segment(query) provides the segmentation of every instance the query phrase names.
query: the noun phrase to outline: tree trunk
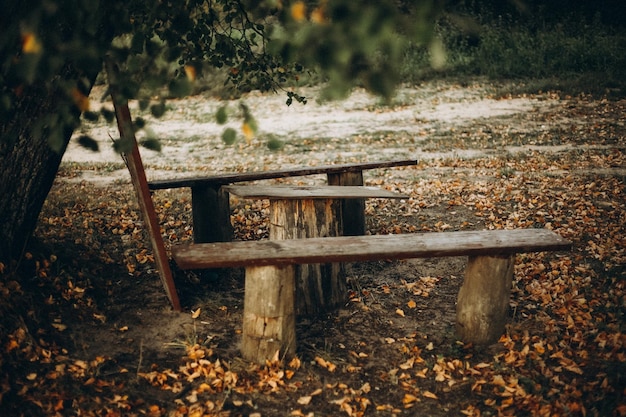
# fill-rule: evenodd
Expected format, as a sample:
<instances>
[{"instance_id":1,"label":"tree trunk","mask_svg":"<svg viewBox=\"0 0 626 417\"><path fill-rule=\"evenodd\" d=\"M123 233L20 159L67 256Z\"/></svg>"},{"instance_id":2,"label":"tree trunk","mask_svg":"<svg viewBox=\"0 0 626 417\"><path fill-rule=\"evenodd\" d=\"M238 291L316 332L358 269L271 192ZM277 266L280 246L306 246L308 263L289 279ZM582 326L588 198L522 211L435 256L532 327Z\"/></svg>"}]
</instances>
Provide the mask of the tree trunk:
<instances>
[{"instance_id":1,"label":"tree trunk","mask_svg":"<svg viewBox=\"0 0 626 417\"><path fill-rule=\"evenodd\" d=\"M67 99L64 93L58 90L52 91L42 86L25 87L17 99L16 109L9 122L0 126L0 197L0 257L0 261L4 262L19 258L25 250L26 245L34 230L44 202L51 188L67 145L80 116L78 109L70 114L61 115L66 123L60 132L59 151L54 151L49 144L48 130L44 130L44 134L39 135L33 132L33 126L52 115L58 115L58 103ZM69 65L60 76L63 80L75 80L81 75ZM92 74L88 77L92 86L97 74Z\"/></svg>"},{"instance_id":2,"label":"tree trunk","mask_svg":"<svg viewBox=\"0 0 626 417\"><path fill-rule=\"evenodd\" d=\"M334 199L314 199L296 200L280 200L271 202L272 207L270 211L270 240L296 239L316 237L337 236L342 235L341 212L341 201ZM315 315L334 310L345 301L345 296L347 288L344 264L339 263L315 264L295 265L296 305L296 315Z\"/></svg>"}]
</instances>

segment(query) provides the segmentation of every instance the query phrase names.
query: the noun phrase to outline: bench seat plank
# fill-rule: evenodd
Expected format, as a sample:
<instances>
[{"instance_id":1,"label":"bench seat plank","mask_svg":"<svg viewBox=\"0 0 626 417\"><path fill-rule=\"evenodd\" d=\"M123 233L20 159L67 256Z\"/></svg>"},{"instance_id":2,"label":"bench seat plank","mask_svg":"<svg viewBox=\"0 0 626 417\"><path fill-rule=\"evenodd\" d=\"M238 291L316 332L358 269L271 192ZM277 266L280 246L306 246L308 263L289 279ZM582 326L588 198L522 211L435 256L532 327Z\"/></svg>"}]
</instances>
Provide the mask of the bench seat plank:
<instances>
[{"instance_id":1,"label":"bench seat plank","mask_svg":"<svg viewBox=\"0 0 626 417\"><path fill-rule=\"evenodd\" d=\"M181 269L201 269L227 267L277 265L338 262L349 262L375 260L460 256L503 255L527 252L566 250L571 248L571 242L547 229L520 229L514 230L466 231L432 233L328 237L277 241L246 241L207 243L172 247L172 255Z\"/></svg>"},{"instance_id":2,"label":"bench seat plank","mask_svg":"<svg viewBox=\"0 0 626 417\"><path fill-rule=\"evenodd\" d=\"M364 198L385 198L408 199L409 196L382 189L377 187L365 186L334 186L330 185L318 186L300 186L278 185L233 185L224 187L226 191L232 194L243 198L266 199L295 199L299 200L303 199Z\"/></svg>"},{"instance_id":3,"label":"bench seat plank","mask_svg":"<svg viewBox=\"0 0 626 417\"><path fill-rule=\"evenodd\" d=\"M350 172L359 172L372 169L417 165L417 160L411 159L401 160L330 165L306 167L300 167L254 172L232 173L220 174L208 176L158 180L153 180L148 183L150 190L156 190L188 187L207 186L218 186L241 182L302 176L321 174L336 174Z\"/></svg>"}]
</instances>

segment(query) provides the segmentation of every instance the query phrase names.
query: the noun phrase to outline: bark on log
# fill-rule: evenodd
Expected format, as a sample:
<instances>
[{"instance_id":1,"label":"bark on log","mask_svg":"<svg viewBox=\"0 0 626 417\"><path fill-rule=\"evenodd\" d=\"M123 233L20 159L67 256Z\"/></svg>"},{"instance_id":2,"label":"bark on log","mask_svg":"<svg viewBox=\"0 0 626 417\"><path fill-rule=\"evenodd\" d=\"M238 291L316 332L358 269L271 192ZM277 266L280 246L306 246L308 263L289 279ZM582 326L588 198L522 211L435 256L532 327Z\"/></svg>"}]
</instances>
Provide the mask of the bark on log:
<instances>
[{"instance_id":1,"label":"bark on log","mask_svg":"<svg viewBox=\"0 0 626 417\"><path fill-rule=\"evenodd\" d=\"M340 201L333 199L273 200L270 216L269 240L298 239L316 237L338 236L342 234L341 210ZM335 309L345 301L346 285L344 265L340 263L316 264L295 265L296 299L296 315L316 315Z\"/></svg>"},{"instance_id":2,"label":"bark on log","mask_svg":"<svg viewBox=\"0 0 626 417\"><path fill-rule=\"evenodd\" d=\"M469 258L464 281L458 295L456 333L464 342L479 345L488 345L496 342L503 333L507 319L513 275L514 256L475 256Z\"/></svg>"},{"instance_id":3,"label":"bark on log","mask_svg":"<svg viewBox=\"0 0 626 417\"><path fill-rule=\"evenodd\" d=\"M296 345L295 327L294 298L295 294L294 285L294 266L279 267L272 266L246 267L242 347L242 356L246 359L263 365L266 360L271 360L278 350L280 356L294 354Z\"/></svg>"}]
</instances>

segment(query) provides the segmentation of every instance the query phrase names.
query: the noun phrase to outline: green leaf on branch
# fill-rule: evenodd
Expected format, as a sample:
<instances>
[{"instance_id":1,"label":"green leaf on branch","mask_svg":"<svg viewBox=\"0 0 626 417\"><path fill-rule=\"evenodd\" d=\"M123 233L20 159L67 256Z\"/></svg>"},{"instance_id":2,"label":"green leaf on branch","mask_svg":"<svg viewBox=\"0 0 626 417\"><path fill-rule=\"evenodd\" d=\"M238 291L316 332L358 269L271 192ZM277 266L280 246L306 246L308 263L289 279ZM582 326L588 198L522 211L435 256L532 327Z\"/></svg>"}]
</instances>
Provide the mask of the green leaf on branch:
<instances>
[{"instance_id":1,"label":"green leaf on branch","mask_svg":"<svg viewBox=\"0 0 626 417\"><path fill-rule=\"evenodd\" d=\"M181 78L171 82L169 86L169 90L173 97L180 98L185 97L191 94L193 86L190 80L186 78Z\"/></svg>"},{"instance_id":2,"label":"green leaf on branch","mask_svg":"<svg viewBox=\"0 0 626 417\"><path fill-rule=\"evenodd\" d=\"M140 145L146 148L154 151L161 152L162 149L161 144L159 140L155 138L148 138L142 141L141 140Z\"/></svg>"},{"instance_id":3,"label":"green leaf on branch","mask_svg":"<svg viewBox=\"0 0 626 417\"><path fill-rule=\"evenodd\" d=\"M267 143L267 147L272 151L276 151L282 149L284 146L284 142L276 137L272 135L268 139Z\"/></svg>"},{"instance_id":4,"label":"green leaf on branch","mask_svg":"<svg viewBox=\"0 0 626 417\"><path fill-rule=\"evenodd\" d=\"M163 116L166 110L166 107L164 102L159 102L161 103L150 105L150 110L152 114L155 118L159 118Z\"/></svg>"},{"instance_id":5,"label":"green leaf on branch","mask_svg":"<svg viewBox=\"0 0 626 417\"><path fill-rule=\"evenodd\" d=\"M134 122L134 125L137 130L141 129L145 127L146 123L145 119L141 118L142 117L137 117Z\"/></svg>"},{"instance_id":6,"label":"green leaf on branch","mask_svg":"<svg viewBox=\"0 0 626 417\"><path fill-rule=\"evenodd\" d=\"M89 136L85 135L81 135L77 140L80 146L81 146L94 152L98 152L99 151L99 147L98 142Z\"/></svg>"},{"instance_id":7,"label":"green leaf on branch","mask_svg":"<svg viewBox=\"0 0 626 417\"><path fill-rule=\"evenodd\" d=\"M113 147L116 152L122 154L127 154L131 152L132 151L133 143L132 139L122 138L118 139L120 140L115 140L114 143Z\"/></svg>"},{"instance_id":8,"label":"green leaf on branch","mask_svg":"<svg viewBox=\"0 0 626 417\"><path fill-rule=\"evenodd\" d=\"M235 142L237 135L237 133L235 129L231 128L226 128L222 134L222 138L223 142L227 145L231 145Z\"/></svg>"},{"instance_id":9,"label":"green leaf on branch","mask_svg":"<svg viewBox=\"0 0 626 417\"><path fill-rule=\"evenodd\" d=\"M94 122L98 121L99 117L99 113L90 111L86 111L83 113L83 117L87 120L93 122Z\"/></svg>"},{"instance_id":10,"label":"green leaf on branch","mask_svg":"<svg viewBox=\"0 0 626 417\"><path fill-rule=\"evenodd\" d=\"M226 123L228 118L227 110L227 106L221 106L216 113L216 120L218 124L222 125Z\"/></svg>"},{"instance_id":11,"label":"green leaf on branch","mask_svg":"<svg viewBox=\"0 0 626 417\"><path fill-rule=\"evenodd\" d=\"M108 123L112 123L115 119L115 113L112 111L103 108L99 111Z\"/></svg>"}]
</instances>

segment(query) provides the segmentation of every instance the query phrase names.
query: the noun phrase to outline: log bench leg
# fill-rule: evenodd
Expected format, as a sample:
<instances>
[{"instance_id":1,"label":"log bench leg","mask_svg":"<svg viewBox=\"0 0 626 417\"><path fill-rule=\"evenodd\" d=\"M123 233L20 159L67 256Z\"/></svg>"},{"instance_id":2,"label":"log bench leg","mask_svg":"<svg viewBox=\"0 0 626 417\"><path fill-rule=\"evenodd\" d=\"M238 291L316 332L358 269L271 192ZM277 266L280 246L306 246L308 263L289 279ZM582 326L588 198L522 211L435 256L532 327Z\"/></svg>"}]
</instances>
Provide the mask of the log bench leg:
<instances>
[{"instance_id":1,"label":"log bench leg","mask_svg":"<svg viewBox=\"0 0 626 417\"><path fill-rule=\"evenodd\" d=\"M192 208L194 243L228 242L232 240L233 236L233 228L230 219L229 193L220 186L196 186L192 188Z\"/></svg>"},{"instance_id":2,"label":"log bench leg","mask_svg":"<svg viewBox=\"0 0 626 417\"><path fill-rule=\"evenodd\" d=\"M242 335L242 355L244 359L264 365L266 360L271 360L278 350L280 356L295 354L296 347L294 302L295 298L295 274L293 266L252 266L246 268L245 279L244 311Z\"/></svg>"},{"instance_id":3,"label":"log bench leg","mask_svg":"<svg viewBox=\"0 0 626 417\"><path fill-rule=\"evenodd\" d=\"M354 236L365 235L366 228L365 217L365 199L358 198L356 199L342 199L341 206L343 229L342 234L345 236ZM327 175L328 185L355 186L364 186L363 171L355 171L357 172L330 173Z\"/></svg>"},{"instance_id":4,"label":"log bench leg","mask_svg":"<svg viewBox=\"0 0 626 417\"><path fill-rule=\"evenodd\" d=\"M458 297L456 316L456 326L457 334L463 342L479 345L488 345L496 342L504 332L510 300L514 262L515 256L474 256L469 258L462 287L459 292Z\"/></svg>"}]
</instances>

